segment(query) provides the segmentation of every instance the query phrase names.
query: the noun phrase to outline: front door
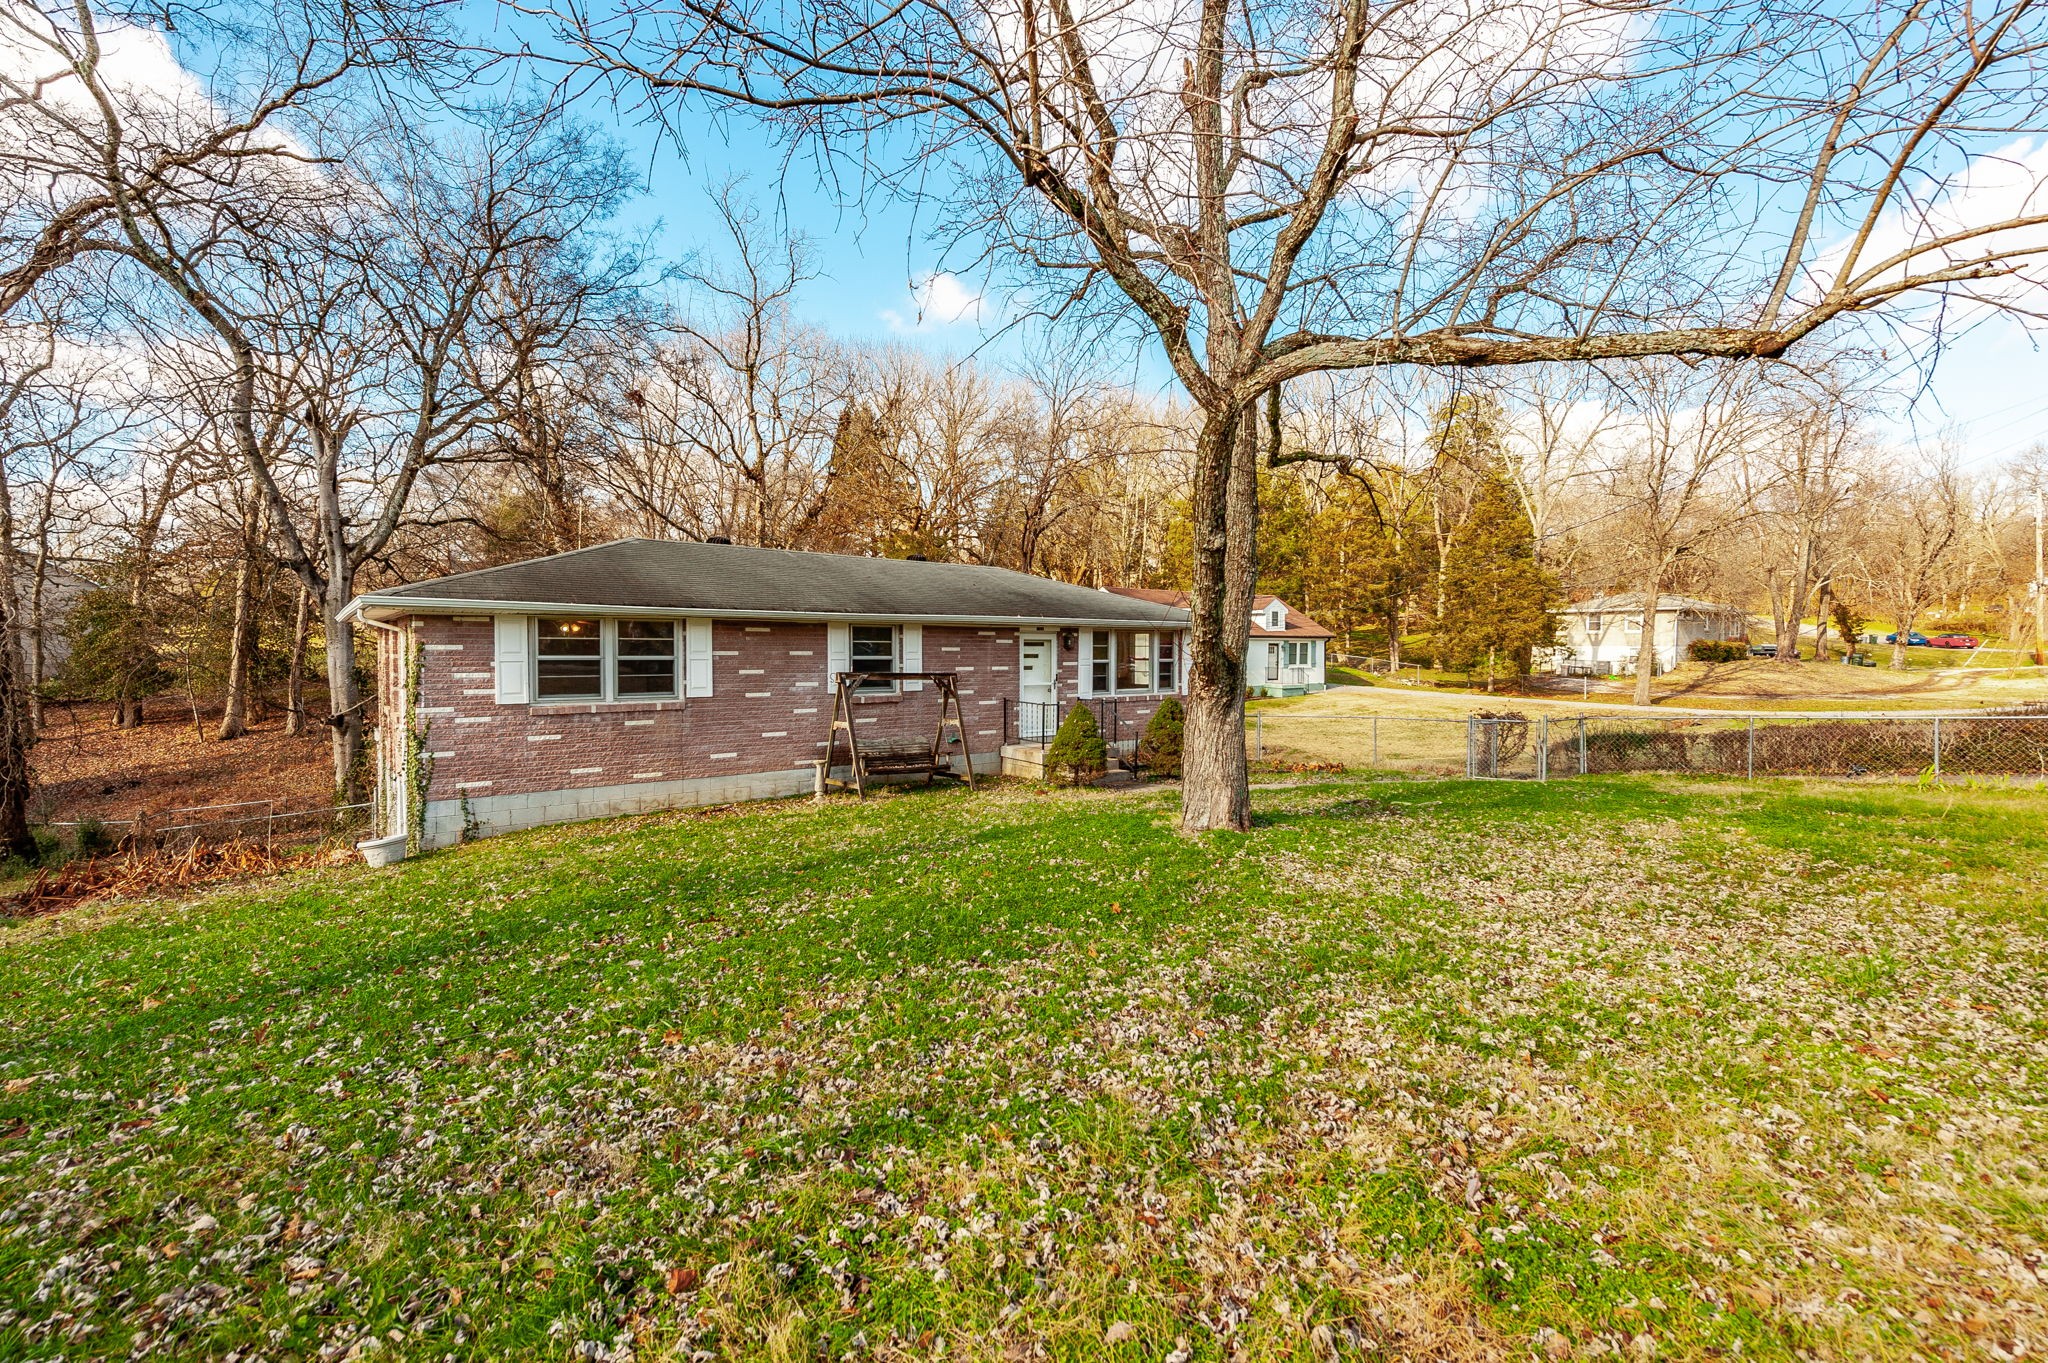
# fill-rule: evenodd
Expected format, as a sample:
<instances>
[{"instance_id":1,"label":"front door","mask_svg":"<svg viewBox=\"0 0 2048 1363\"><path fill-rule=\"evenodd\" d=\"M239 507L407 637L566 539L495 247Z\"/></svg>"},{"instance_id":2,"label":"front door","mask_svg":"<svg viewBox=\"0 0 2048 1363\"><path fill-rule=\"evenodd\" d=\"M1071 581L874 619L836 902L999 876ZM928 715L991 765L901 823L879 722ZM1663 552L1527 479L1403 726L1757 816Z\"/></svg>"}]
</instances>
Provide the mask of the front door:
<instances>
[{"instance_id":1,"label":"front door","mask_svg":"<svg viewBox=\"0 0 2048 1363\"><path fill-rule=\"evenodd\" d=\"M1020 653L1018 737L1022 742L1038 742L1047 740L1057 728L1055 680L1056 676L1055 641L1051 635L1021 635Z\"/></svg>"}]
</instances>

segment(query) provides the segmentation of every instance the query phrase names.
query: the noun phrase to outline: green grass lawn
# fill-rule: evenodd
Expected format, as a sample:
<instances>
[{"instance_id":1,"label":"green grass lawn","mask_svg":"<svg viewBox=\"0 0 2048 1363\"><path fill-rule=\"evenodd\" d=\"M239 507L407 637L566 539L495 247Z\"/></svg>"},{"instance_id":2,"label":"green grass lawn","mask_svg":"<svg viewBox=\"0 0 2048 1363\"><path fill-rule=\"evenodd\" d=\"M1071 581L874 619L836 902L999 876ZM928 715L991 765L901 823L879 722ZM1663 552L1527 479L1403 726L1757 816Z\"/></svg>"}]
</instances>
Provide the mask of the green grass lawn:
<instances>
[{"instance_id":1,"label":"green grass lawn","mask_svg":"<svg viewBox=\"0 0 2048 1363\"><path fill-rule=\"evenodd\" d=\"M1362 781L1260 791L1251 835L1179 838L1169 794L924 793L558 828L470 845L383 872L329 869L178 903L108 907L0 928L0 1358L855 1358L1824 1357L2014 1357L2048 1343L2048 1013L2044 798L2034 792L1594 779L1552 784Z\"/></svg>"}]
</instances>

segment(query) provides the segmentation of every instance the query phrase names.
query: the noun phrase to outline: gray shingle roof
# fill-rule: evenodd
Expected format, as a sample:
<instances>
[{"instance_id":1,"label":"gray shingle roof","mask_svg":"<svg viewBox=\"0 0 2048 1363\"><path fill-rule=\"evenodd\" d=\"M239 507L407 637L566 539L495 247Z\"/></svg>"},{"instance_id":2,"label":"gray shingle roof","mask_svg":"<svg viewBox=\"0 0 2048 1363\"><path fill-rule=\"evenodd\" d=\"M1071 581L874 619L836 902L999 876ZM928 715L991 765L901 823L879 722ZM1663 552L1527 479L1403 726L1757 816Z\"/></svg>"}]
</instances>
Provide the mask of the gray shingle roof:
<instances>
[{"instance_id":1,"label":"gray shingle roof","mask_svg":"<svg viewBox=\"0 0 2048 1363\"><path fill-rule=\"evenodd\" d=\"M775 615L1116 624L1184 624L1187 611L1000 568L679 541L627 539L546 557L379 590L359 597L355 608L381 615L425 605L573 606L623 610L701 611L712 615Z\"/></svg>"},{"instance_id":2,"label":"gray shingle roof","mask_svg":"<svg viewBox=\"0 0 2048 1363\"><path fill-rule=\"evenodd\" d=\"M1608 613L1641 610L1641 593L1619 593L1574 603L1562 609L1567 614ZM1745 613L1741 607L1673 594L1663 594L1658 597L1659 612L1690 612L1704 614L1740 615Z\"/></svg>"}]
</instances>

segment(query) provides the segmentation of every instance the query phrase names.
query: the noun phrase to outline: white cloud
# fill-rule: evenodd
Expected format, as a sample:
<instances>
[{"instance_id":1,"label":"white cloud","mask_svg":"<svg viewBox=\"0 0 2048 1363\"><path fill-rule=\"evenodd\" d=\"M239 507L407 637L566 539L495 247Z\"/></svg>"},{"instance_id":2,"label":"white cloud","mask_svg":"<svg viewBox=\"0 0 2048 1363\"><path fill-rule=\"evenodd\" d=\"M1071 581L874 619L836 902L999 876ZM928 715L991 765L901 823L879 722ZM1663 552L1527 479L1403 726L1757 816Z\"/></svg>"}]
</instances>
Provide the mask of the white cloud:
<instances>
[{"instance_id":1,"label":"white cloud","mask_svg":"<svg viewBox=\"0 0 2048 1363\"><path fill-rule=\"evenodd\" d=\"M890 331L901 334L923 332L967 322L980 322L985 306L984 294L967 286L957 275L945 272L935 272L918 281L911 290L909 314L895 309L884 309L878 314Z\"/></svg>"}]
</instances>

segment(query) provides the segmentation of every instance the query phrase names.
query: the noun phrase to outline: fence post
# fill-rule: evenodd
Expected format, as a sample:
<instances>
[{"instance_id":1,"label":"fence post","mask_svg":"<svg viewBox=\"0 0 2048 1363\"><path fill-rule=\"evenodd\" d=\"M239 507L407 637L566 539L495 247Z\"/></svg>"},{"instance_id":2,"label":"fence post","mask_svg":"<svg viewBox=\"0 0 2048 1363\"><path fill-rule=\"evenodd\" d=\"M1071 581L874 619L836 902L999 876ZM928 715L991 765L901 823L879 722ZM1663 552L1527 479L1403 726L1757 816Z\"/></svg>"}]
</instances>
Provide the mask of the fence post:
<instances>
[{"instance_id":1,"label":"fence post","mask_svg":"<svg viewBox=\"0 0 2048 1363\"><path fill-rule=\"evenodd\" d=\"M1754 779L1754 753L1755 719L1752 717L1747 720L1746 729L1746 779Z\"/></svg>"},{"instance_id":2,"label":"fence post","mask_svg":"<svg viewBox=\"0 0 2048 1363\"><path fill-rule=\"evenodd\" d=\"M1476 774L1476 757L1478 721L1476 717L1468 716L1466 779L1473 779Z\"/></svg>"},{"instance_id":3,"label":"fence post","mask_svg":"<svg viewBox=\"0 0 2048 1363\"><path fill-rule=\"evenodd\" d=\"M1255 716L1255 760L1263 760L1263 712Z\"/></svg>"},{"instance_id":4,"label":"fence post","mask_svg":"<svg viewBox=\"0 0 2048 1363\"><path fill-rule=\"evenodd\" d=\"M1932 740L1933 762L1933 777L1936 782L1941 781L1942 773L1941 718L1937 715L1933 720L1933 736Z\"/></svg>"},{"instance_id":5,"label":"fence post","mask_svg":"<svg viewBox=\"0 0 2048 1363\"><path fill-rule=\"evenodd\" d=\"M1540 715L1539 720L1539 732L1537 754L1537 779L1541 782L1547 782L1548 748L1548 715Z\"/></svg>"},{"instance_id":6,"label":"fence post","mask_svg":"<svg viewBox=\"0 0 2048 1363\"><path fill-rule=\"evenodd\" d=\"M1379 716L1375 715L1372 720L1371 731L1372 753L1372 767L1377 768L1380 762Z\"/></svg>"},{"instance_id":7,"label":"fence post","mask_svg":"<svg viewBox=\"0 0 2048 1363\"><path fill-rule=\"evenodd\" d=\"M1587 761L1586 720L1581 718L1577 721L1578 729L1578 774L1584 777L1587 773Z\"/></svg>"}]
</instances>

